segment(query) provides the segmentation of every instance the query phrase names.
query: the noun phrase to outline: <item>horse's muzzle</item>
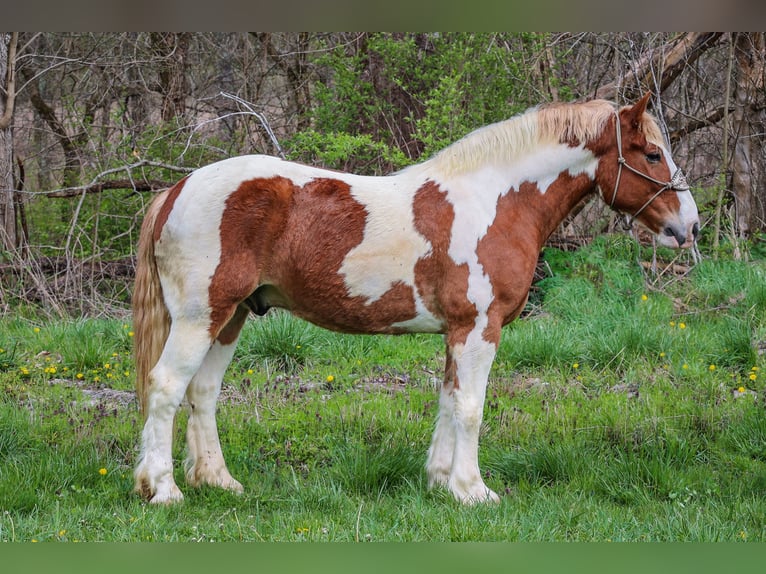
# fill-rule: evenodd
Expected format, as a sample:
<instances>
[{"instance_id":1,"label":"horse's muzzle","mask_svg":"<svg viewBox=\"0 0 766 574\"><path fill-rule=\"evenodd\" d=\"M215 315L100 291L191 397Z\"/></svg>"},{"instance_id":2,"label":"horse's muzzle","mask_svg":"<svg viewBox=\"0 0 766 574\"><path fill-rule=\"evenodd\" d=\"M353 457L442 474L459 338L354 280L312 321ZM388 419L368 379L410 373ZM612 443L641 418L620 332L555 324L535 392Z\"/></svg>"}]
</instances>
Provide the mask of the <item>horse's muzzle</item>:
<instances>
[{"instance_id":1,"label":"horse's muzzle","mask_svg":"<svg viewBox=\"0 0 766 574\"><path fill-rule=\"evenodd\" d=\"M689 229L684 229L683 227L675 225L669 225L663 229L660 239L660 243L666 246L676 248L687 248L692 246L696 240L699 234L699 223L695 222Z\"/></svg>"}]
</instances>

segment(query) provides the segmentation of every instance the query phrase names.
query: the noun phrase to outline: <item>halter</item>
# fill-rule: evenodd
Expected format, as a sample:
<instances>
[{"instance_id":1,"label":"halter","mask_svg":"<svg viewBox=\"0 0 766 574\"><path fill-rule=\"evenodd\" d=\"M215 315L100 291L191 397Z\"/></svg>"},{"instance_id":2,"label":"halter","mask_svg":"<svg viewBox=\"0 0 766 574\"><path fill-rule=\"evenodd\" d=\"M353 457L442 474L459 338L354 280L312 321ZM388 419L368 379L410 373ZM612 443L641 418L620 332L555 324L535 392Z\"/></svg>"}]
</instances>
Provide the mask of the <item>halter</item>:
<instances>
[{"instance_id":1,"label":"halter","mask_svg":"<svg viewBox=\"0 0 766 574\"><path fill-rule=\"evenodd\" d=\"M615 201L621 177L622 169L624 167L636 174L660 186L660 189L631 216L631 221L638 217L661 193L667 190L680 191L687 191L690 187L681 169L677 169L669 181L663 182L652 177L644 173L629 165L623 156L622 151L620 118L617 111L615 111L616 121L616 130L618 157L618 171L613 194L610 203L610 208L614 208Z\"/></svg>"}]
</instances>

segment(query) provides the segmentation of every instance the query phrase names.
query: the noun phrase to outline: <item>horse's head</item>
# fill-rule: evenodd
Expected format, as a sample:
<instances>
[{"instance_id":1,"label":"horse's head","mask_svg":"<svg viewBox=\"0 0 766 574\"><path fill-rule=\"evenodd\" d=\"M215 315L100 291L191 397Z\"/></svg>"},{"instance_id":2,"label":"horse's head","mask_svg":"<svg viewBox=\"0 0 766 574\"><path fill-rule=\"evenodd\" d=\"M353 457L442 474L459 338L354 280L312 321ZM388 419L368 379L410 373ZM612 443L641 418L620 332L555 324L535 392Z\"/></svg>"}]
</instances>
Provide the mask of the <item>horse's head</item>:
<instances>
[{"instance_id":1,"label":"horse's head","mask_svg":"<svg viewBox=\"0 0 766 574\"><path fill-rule=\"evenodd\" d=\"M647 93L641 100L616 112L604 139L608 148L600 159L597 171L597 181L605 201L614 209L622 212L639 221L657 235L661 244L670 247L691 247L699 231L699 221L697 208L682 171L675 164L654 118L645 112L650 94Z\"/></svg>"}]
</instances>

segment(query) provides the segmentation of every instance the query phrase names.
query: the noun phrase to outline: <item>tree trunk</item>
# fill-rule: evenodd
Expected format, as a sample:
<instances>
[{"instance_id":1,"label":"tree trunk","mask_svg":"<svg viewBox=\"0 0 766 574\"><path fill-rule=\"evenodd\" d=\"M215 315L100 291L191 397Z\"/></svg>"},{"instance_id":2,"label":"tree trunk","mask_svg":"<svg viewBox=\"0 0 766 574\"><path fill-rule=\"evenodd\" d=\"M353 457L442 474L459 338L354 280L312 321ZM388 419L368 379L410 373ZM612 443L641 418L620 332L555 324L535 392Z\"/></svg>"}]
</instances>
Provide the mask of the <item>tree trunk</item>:
<instances>
[{"instance_id":1,"label":"tree trunk","mask_svg":"<svg viewBox=\"0 0 766 574\"><path fill-rule=\"evenodd\" d=\"M288 88L286 95L290 102L287 112L294 124L296 131L307 129L310 124L310 113L311 103L310 80L311 69L308 58L309 49L312 35L304 32L298 34L293 40L295 45L290 45L288 53L281 53L275 41L275 33L251 33L260 43L265 54L274 65L284 73ZM284 37L284 33L278 35Z\"/></svg>"},{"instance_id":2,"label":"tree trunk","mask_svg":"<svg viewBox=\"0 0 766 574\"><path fill-rule=\"evenodd\" d=\"M0 93L0 248L4 251L14 251L17 244L14 196L13 142L12 137L12 118L15 94L14 79L15 52L17 33L0 33L0 81L2 81Z\"/></svg>"},{"instance_id":3,"label":"tree trunk","mask_svg":"<svg viewBox=\"0 0 766 574\"><path fill-rule=\"evenodd\" d=\"M161 59L159 63L159 86L163 97L161 111L162 121L169 122L184 115L186 108L186 100L189 94L189 83L187 74L189 47L192 34L187 32L177 33L157 32L159 33L151 33L151 40L154 51Z\"/></svg>"},{"instance_id":4,"label":"tree trunk","mask_svg":"<svg viewBox=\"0 0 766 574\"><path fill-rule=\"evenodd\" d=\"M758 145L751 128L752 113L759 89L763 89L764 64L762 58L764 43L763 33L741 33L736 34L735 42L736 76L732 130L735 135L733 150L732 177L731 184L735 202L736 230L741 239L747 237L752 229L754 221L755 186L753 182L754 167L752 149L754 145Z\"/></svg>"},{"instance_id":5,"label":"tree trunk","mask_svg":"<svg viewBox=\"0 0 766 574\"><path fill-rule=\"evenodd\" d=\"M74 187L78 184L82 166L82 161L76 141L68 132L59 114L54 107L46 101L40 88L42 75L29 65L20 73L27 86L30 102L37 113L44 121L56 138L63 151L65 164L64 166L62 182L65 187Z\"/></svg>"}]
</instances>

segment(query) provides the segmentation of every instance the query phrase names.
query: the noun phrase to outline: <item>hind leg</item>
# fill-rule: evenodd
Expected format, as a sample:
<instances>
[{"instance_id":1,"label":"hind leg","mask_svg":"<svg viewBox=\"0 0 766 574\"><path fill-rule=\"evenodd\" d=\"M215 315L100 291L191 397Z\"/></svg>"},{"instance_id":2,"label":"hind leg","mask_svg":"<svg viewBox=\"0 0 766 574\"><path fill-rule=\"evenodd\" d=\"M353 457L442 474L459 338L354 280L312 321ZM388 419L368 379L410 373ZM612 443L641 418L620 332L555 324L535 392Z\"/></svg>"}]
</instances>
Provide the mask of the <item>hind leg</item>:
<instances>
[{"instance_id":1,"label":"hind leg","mask_svg":"<svg viewBox=\"0 0 766 574\"><path fill-rule=\"evenodd\" d=\"M199 370L193 377L186 393L190 413L187 430L188 456L186 463L186 481L193 486L208 484L224 488L238 493L243 491L242 485L232 477L227 468L220 445L215 414L216 405L225 371L232 359L240 331L247 317L249 310L244 307L239 307L232 318L219 335L208 352Z\"/></svg>"},{"instance_id":2,"label":"hind leg","mask_svg":"<svg viewBox=\"0 0 766 574\"><path fill-rule=\"evenodd\" d=\"M206 325L181 318L174 320L160 359L150 373L150 385L146 409L146 419L142 435L141 457L134 474L136 490L153 503L170 503L182 500L183 496L173 479L172 446L173 420L189 383L201 365L211 346L211 340Z\"/></svg>"}]
</instances>

